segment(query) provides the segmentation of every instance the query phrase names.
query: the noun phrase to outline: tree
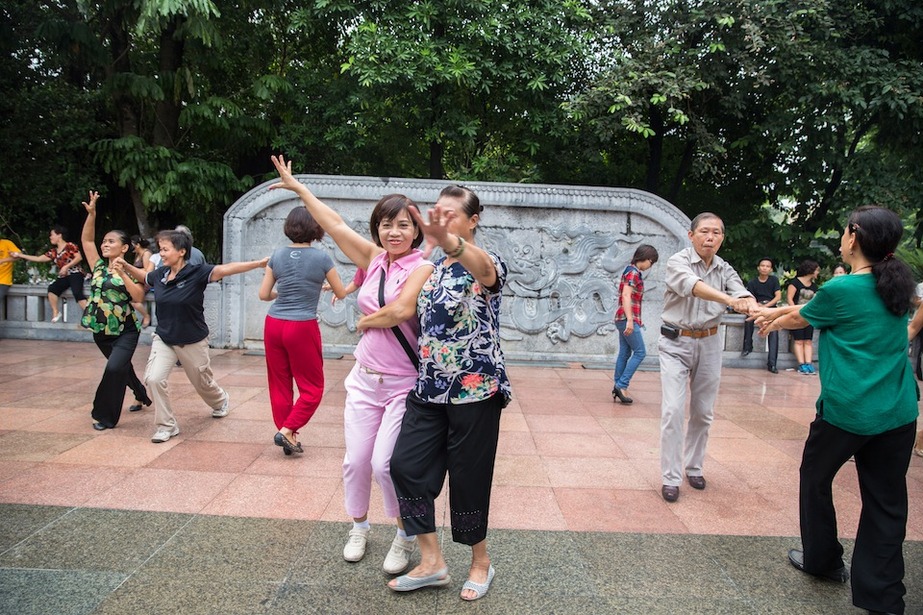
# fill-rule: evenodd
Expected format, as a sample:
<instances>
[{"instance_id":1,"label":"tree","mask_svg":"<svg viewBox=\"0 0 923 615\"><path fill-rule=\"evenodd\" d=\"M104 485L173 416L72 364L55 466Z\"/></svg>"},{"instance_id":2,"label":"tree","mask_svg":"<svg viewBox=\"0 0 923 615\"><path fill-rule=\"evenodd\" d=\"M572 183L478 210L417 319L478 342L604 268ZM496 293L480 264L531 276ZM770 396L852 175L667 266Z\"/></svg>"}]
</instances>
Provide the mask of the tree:
<instances>
[{"instance_id":1,"label":"tree","mask_svg":"<svg viewBox=\"0 0 923 615\"><path fill-rule=\"evenodd\" d=\"M588 16L580 1L427 0L413 3L385 3L374 1L318 0L315 4L318 16L339 22L343 72L360 86L353 91L355 109L353 133L366 142L391 143L397 164L389 165L393 172L437 178L473 176L496 179L519 179L530 176L530 157L560 124L558 106L582 72L583 37L582 26Z\"/></svg>"}]
</instances>

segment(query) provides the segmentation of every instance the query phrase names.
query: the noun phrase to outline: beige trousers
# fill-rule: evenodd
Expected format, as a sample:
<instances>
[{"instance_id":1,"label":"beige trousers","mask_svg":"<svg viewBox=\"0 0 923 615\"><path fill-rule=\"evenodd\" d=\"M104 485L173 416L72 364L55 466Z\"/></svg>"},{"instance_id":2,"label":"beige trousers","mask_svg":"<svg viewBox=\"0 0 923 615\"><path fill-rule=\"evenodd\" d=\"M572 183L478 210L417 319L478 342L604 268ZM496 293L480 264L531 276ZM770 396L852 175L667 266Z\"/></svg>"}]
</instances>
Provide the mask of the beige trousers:
<instances>
[{"instance_id":1,"label":"beige trousers","mask_svg":"<svg viewBox=\"0 0 923 615\"><path fill-rule=\"evenodd\" d=\"M714 408L719 386L722 361L721 335L713 335L705 338L694 338L681 336L674 340L661 335L658 346L661 372L662 395L661 446L662 485L678 486L682 484L684 475L701 476L709 430L714 414ZM687 387L689 402L689 420L684 430Z\"/></svg>"},{"instance_id":2,"label":"beige trousers","mask_svg":"<svg viewBox=\"0 0 923 615\"><path fill-rule=\"evenodd\" d=\"M210 366L210 359L207 339L191 344L173 346L165 343L155 333L152 337L152 346L145 373L145 383L154 402L156 426L171 429L177 425L169 396L168 378L178 359L188 379L204 402L212 409L220 408L227 398L227 394L215 381Z\"/></svg>"}]
</instances>

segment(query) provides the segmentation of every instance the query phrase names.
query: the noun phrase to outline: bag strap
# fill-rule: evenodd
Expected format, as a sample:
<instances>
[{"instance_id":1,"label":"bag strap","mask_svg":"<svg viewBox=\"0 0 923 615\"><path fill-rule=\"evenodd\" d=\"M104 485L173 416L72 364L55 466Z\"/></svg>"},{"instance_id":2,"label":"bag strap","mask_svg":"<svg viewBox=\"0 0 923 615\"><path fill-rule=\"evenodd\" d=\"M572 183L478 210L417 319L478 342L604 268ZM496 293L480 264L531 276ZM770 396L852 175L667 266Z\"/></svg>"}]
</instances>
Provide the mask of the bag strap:
<instances>
[{"instance_id":1,"label":"bag strap","mask_svg":"<svg viewBox=\"0 0 923 615\"><path fill-rule=\"evenodd\" d=\"M412 347L398 326L393 326L391 329L407 355L416 369L419 369L419 358L417 353ZM384 295L385 279L385 271L382 267L378 296L380 307L384 307L385 303Z\"/></svg>"}]
</instances>

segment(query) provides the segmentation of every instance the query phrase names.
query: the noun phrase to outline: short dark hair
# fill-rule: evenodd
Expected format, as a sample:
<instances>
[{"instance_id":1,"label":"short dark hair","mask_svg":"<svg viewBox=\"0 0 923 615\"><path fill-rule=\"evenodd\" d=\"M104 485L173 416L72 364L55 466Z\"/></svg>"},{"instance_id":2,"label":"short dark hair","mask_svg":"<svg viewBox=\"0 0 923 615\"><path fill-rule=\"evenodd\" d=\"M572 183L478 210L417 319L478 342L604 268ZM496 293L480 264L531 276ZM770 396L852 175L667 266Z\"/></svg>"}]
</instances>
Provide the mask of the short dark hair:
<instances>
[{"instance_id":1,"label":"short dark hair","mask_svg":"<svg viewBox=\"0 0 923 615\"><path fill-rule=\"evenodd\" d=\"M51 226L51 230L57 234L61 235L62 237L66 238L68 230L65 226L58 224Z\"/></svg>"},{"instance_id":2,"label":"short dark hair","mask_svg":"<svg viewBox=\"0 0 923 615\"><path fill-rule=\"evenodd\" d=\"M298 243L309 243L323 238L324 234L324 230L316 221L307 209L302 206L297 206L290 211L285 221L283 229L284 234L293 242Z\"/></svg>"},{"instance_id":3,"label":"short dark hair","mask_svg":"<svg viewBox=\"0 0 923 615\"><path fill-rule=\"evenodd\" d=\"M818 270L820 266L816 261L810 259L806 259L799 265L796 271L796 276L803 276L811 274Z\"/></svg>"},{"instance_id":4,"label":"short dark hair","mask_svg":"<svg viewBox=\"0 0 923 615\"><path fill-rule=\"evenodd\" d=\"M658 251L652 246L648 244L643 244L637 248L632 258L631 263L632 265L645 260L650 260L652 265L658 261L659 257Z\"/></svg>"},{"instance_id":5,"label":"short dark hair","mask_svg":"<svg viewBox=\"0 0 923 615\"><path fill-rule=\"evenodd\" d=\"M408 214L415 230L415 236L412 242L412 247L416 248L423 242L424 238L414 217L409 214L409 207L412 206L416 207L416 203L409 198L401 194L390 194L382 197L375 206L370 217L369 225L370 231L370 236L376 245L383 247L378 231L378 227L382 221L395 219L402 211L408 211Z\"/></svg>"},{"instance_id":6,"label":"short dark hair","mask_svg":"<svg viewBox=\"0 0 923 615\"><path fill-rule=\"evenodd\" d=\"M710 219L717 219L721 224L722 231L726 230L725 229L724 223L720 216L714 213L710 212L702 212L695 217L691 222L690 227L690 231L694 232L703 220Z\"/></svg>"},{"instance_id":7,"label":"short dark hair","mask_svg":"<svg viewBox=\"0 0 923 615\"><path fill-rule=\"evenodd\" d=\"M139 235L133 235L130 239L130 243L133 248L139 246L145 249L150 249L151 244L147 239L143 238Z\"/></svg>"},{"instance_id":8,"label":"short dark hair","mask_svg":"<svg viewBox=\"0 0 923 615\"><path fill-rule=\"evenodd\" d=\"M758 260L757 265L758 266L764 261L768 261L773 269L775 266L775 261L771 257L765 256Z\"/></svg>"},{"instance_id":9,"label":"short dark hair","mask_svg":"<svg viewBox=\"0 0 923 615\"><path fill-rule=\"evenodd\" d=\"M192 246L192 242L191 238L188 234L181 231L171 230L160 231L155 238L159 245L159 241L168 241L177 251L184 250L185 252L183 257L184 261L189 257Z\"/></svg>"},{"instance_id":10,"label":"short dark hair","mask_svg":"<svg viewBox=\"0 0 923 615\"><path fill-rule=\"evenodd\" d=\"M468 187L456 184L447 186L440 191L439 198L445 196L459 199L462 203L465 214L470 218L483 212L484 207L480 204L479 197ZM477 225L472 230L472 234L476 234L477 230Z\"/></svg>"}]
</instances>

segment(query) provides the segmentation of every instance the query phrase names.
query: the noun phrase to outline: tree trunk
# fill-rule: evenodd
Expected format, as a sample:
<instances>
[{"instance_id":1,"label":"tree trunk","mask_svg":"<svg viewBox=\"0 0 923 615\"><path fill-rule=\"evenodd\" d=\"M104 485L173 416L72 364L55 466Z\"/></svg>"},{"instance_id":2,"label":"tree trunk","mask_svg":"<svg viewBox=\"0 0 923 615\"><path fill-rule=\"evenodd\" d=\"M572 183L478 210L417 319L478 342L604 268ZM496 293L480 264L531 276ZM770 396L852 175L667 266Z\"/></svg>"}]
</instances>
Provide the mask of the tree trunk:
<instances>
[{"instance_id":1,"label":"tree trunk","mask_svg":"<svg viewBox=\"0 0 923 615\"><path fill-rule=\"evenodd\" d=\"M694 139L690 138L686 143L680 163L675 175L669 191L666 197L668 201L674 204L677 202L679 192L681 188L686 175L690 172L692 165L696 148Z\"/></svg>"},{"instance_id":2,"label":"tree trunk","mask_svg":"<svg viewBox=\"0 0 923 615\"><path fill-rule=\"evenodd\" d=\"M183 85L179 81L178 71L182 65L184 49L184 40L175 36L178 29L185 19L181 16L175 16L161 33L160 38L159 61L159 77L164 91L164 98L156 103L155 110L156 123L153 128L152 144L166 147L171 149L177 146Z\"/></svg>"},{"instance_id":3,"label":"tree trunk","mask_svg":"<svg viewBox=\"0 0 923 615\"><path fill-rule=\"evenodd\" d=\"M110 50L112 61L107 71L109 77L115 74L126 74L132 72L130 57L131 40L127 24L127 17L124 10L119 10L113 15L113 19L108 25L108 32L111 43ZM140 136L139 121L134 99L117 90L113 94L113 102L116 112L118 131L120 137ZM151 229L144 203L139 190L130 181L126 187L130 193L139 233L143 237L150 237Z\"/></svg>"},{"instance_id":4,"label":"tree trunk","mask_svg":"<svg viewBox=\"0 0 923 615\"><path fill-rule=\"evenodd\" d=\"M663 132L664 128L661 114L659 110L656 106L652 106L650 112L650 117L651 127L654 131L654 135L648 139L648 144L649 156L645 188L648 191L655 194L660 194L660 178L662 166L663 148Z\"/></svg>"}]
</instances>

